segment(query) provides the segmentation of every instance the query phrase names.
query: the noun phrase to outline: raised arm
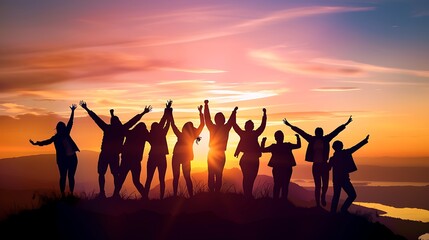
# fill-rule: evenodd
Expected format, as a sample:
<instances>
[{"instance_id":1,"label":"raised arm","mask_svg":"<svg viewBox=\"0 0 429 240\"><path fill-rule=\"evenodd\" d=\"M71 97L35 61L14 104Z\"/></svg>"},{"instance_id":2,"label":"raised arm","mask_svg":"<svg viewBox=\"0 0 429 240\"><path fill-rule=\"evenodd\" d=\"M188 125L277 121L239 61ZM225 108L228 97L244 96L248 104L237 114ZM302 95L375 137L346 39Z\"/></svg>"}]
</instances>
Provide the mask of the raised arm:
<instances>
[{"instance_id":1,"label":"raised arm","mask_svg":"<svg viewBox=\"0 0 429 240\"><path fill-rule=\"evenodd\" d=\"M295 126L294 126L290 123L288 121L285 117L283 120L283 121L286 126L288 126L294 131L300 135L309 142L311 138L312 138L312 136L301 129Z\"/></svg>"},{"instance_id":2,"label":"raised arm","mask_svg":"<svg viewBox=\"0 0 429 240\"><path fill-rule=\"evenodd\" d=\"M149 106L145 106L144 111L141 113L136 115L128 121L123 125L126 129L129 129L137 123L142 117L144 115L147 113L152 111L152 107L150 104Z\"/></svg>"},{"instance_id":3,"label":"raised arm","mask_svg":"<svg viewBox=\"0 0 429 240\"><path fill-rule=\"evenodd\" d=\"M292 148L293 149L297 149L301 148L301 141L300 136L299 134L295 134L295 135L297 139L297 143L296 144L292 144L291 142Z\"/></svg>"},{"instance_id":4,"label":"raised arm","mask_svg":"<svg viewBox=\"0 0 429 240\"><path fill-rule=\"evenodd\" d=\"M181 134L180 130L177 127L174 120L173 114L171 114L170 117L171 126L174 133L177 137Z\"/></svg>"},{"instance_id":5,"label":"raised arm","mask_svg":"<svg viewBox=\"0 0 429 240\"><path fill-rule=\"evenodd\" d=\"M237 105L232 112L226 124L227 124L227 126L231 127L235 124L236 120L236 114L238 109Z\"/></svg>"},{"instance_id":6,"label":"raised arm","mask_svg":"<svg viewBox=\"0 0 429 240\"><path fill-rule=\"evenodd\" d=\"M263 109L263 114L261 124L259 128L255 130L258 136L262 134L265 129L266 125L267 119L266 109L264 107Z\"/></svg>"},{"instance_id":7,"label":"raised arm","mask_svg":"<svg viewBox=\"0 0 429 240\"><path fill-rule=\"evenodd\" d=\"M267 138L265 137L263 137L261 143L261 147L260 145L261 152L270 152L267 150L269 149L265 147Z\"/></svg>"},{"instance_id":8,"label":"raised arm","mask_svg":"<svg viewBox=\"0 0 429 240\"><path fill-rule=\"evenodd\" d=\"M172 103L174 101L170 100L167 100L166 106L164 110L164 112L162 118L161 118L159 123L162 129L163 128L165 131L166 123L167 119L171 118L168 116L171 114L172 108L171 109ZM167 129L168 131L168 128Z\"/></svg>"},{"instance_id":9,"label":"raised arm","mask_svg":"<svg viewBox=\"0 0 429 240\"><path fill-rule=\"evenodd\" d=\"M98 126L103 130L108 126L108 124L104 122L101 118L87 107L87 103L86 102L82 100L80 103L81 107L86 110L89 115Z\"/></svg>"},{"instance_id":10,"label":"raised arm","mask_svg":"<svg viewBox=\"0 0 429 240\"><path fill-rule=\"evenodd\" d=\"M203 107L201 104L198 108L200 120L200 123L195 133L197 138L197 136L199 136L203 129L205 124L204 123L204 114L202 112Z\"/></svg>"},{"instance_id":11,"label":"raised arm","mask_svg":"<svg viewBox=\"0 0 429 240\"><path fill-rule=\"evenodd\" d=\"M207 126L207 128L211 131L213 129L214 125L211 119L210 111L209 109L209 105L208 107L209 100L205 100L204 103L204 116L205 122Z\"/></svg>"},{"instance_id":12,"label":"raised arm","mask_svg":"<svg viewBox=\"0 0 429 240\"><path fill-rule=\"evenodd\" d=\"M352 116L350 116L346 123L343 124L338 127L333 131L327 135L325 136L328 141L330 141L337 136L340 132L344 130L349 123L352 122Z\"/></svg>"},{"instance_id":13,"label":"raised arm","mask_svg":"<svg viewBox=\"0 0 429 240\"><path fill-rule=\"evenodd\" d=\"M354 146L348 149L349 152L350 150L350 153L353 153L362 147L366 144L368 143L369 135L367 135L365 139L364 139L360 142L358 143Z\"/></svg>"},{"instance_id":14,"label":"raised arm","mask_svg":"<svg viewBox=\"0 0 429 240\"><path fill-rule=\"evenodd\" d=\"M67 131L69 134L71 130L73 125L74 116L74 112L77 107L77 105L76 104L72 104L70 107L71 111L71 114L69 120L67 124Z\"/></svg>"}]
</instances>

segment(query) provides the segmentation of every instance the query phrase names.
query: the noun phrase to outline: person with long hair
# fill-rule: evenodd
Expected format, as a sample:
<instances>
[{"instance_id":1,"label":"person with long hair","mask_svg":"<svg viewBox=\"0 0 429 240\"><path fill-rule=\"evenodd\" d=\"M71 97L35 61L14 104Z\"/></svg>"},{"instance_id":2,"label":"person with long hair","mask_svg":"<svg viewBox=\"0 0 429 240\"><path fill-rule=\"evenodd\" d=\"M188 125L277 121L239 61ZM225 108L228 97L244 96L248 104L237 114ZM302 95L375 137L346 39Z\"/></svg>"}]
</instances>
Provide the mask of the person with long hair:
<instances>
[{"instance_id":1,"label":"person with long hair","mask_svg":"<svg viewBox=\"0 0 429 240\"><path fill-rule=\"evenodd\" d=\"M66 180L68 176L70 196L74 196L75 178L75 174L77 169L78 161L77 157L76 152L80 151L76 144L70 135L73 124L74 117L74 113L77 106L75 103L70 106L71 114L67 125L61 121L57 123L56 128L56 134L47 140L39 141L34 142L33 140L29 140L32 145L43 146L48 145L54 143L55 148L56 152L56 161L58 168L60 177L59 182L60 191L63 198L67 195L65 194Z\"/></svg>"},{"instance_id":2,"label":"person with long hair","mask_svg":"<svg viewBox=\"0 0 429 240\"><path fill-rule=\"evenodd\" d=\"M194 141L199 142L201 136L199 136L203 129L204 125L204 116L202 112L203 106L201 105L198 107L200 122L199 126L196 129L191 121L186 122L183 126L181 132L177 127L174 120L173 115L171 115L171 126L173 131L177 138L177 141L174 147L173 152L172 160L173 182L173 192L174 196L177 196L179 179L180 175L180 165L182 168L183 175L185 179L189 197L193 197L193 186L190 174L191 168L191 162L194 158L193 145Z\"/></svg>"},{"instance_id":3,"label":"person with long hair","mask_svg":"<svg viewBox=\"0 0 429 240\"><path fill-rule=\"evenodd\" d=\"M265 129L267 120L266 110L267 109L263 108L263 114L261 124L255 131L254 128L254 124L252 120L246 121L244 131L235 123L233 127L236 133L240 136L240 140L234 155L237 158L241 151L243 154L239 162L243 176L243 193L246 198L253 198L253 190L254 182L257 176L259 168L259 159L262 155L261 150L258 139Z\"/></svg>"},{"instance_id":4,"label":"person with long hair","mask_svg":"<svg viewBox=\"0 0 429 240\"><path fill-rule=\"evenodd\" d=\"M148 155L147 168L147 175L145 185L145 193L144 198L148 198L151 183L156 169L158 169L158 174L160 185L160 199L164 199L165 187L165 178L167 166L167 161L166 157L169 153L166 137L171 123L172 100L168 100L166 104L166 108L164 110L164 114L159 122L153 122L151 125L151 129L149 135L148 140L151 146L151 149Z\"/></svg>"},{"instance_id":5,"label":"person with long hair","mask_svg":"<svg viewBox=\"0 0 429 240\"><path fill-rule=\"evenodd\" d=\"M125 180L130 171L132 175L132 180L134 185L143 198L145 191L144 187L140 181L141 169L141 163L146 142L148 141L149 133L146 126L145 122L140 122L135 126L126 132L125 136L125 140L122 151L121 156L121 160L119 168L118 177L118 181L115 182L115 186L113 196L114 198L118 198L121 196L119 194ZM151 112L152 108L150 105L145 107L143 114Z\"/></svg>"}]
</instances>

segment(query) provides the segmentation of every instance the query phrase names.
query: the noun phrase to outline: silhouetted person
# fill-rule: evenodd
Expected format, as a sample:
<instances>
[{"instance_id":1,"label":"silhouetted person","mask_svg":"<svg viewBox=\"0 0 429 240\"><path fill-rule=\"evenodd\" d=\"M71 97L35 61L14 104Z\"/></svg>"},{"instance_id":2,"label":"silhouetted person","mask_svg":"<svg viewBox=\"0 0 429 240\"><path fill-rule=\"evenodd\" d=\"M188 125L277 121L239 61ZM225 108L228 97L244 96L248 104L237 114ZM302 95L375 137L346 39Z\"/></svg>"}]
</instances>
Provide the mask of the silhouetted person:
<instances>
[{"instance_id":1,"label":"silhouetted person","mask_svg":"<svg viewBox=\"0 0 429 240\"><path fill-rule=\"evenodd\" d=\"M191 166L191 162L194 157L193 148L193 144L194 140L199 141L200 137L199 136L203 129L204 125L204 117L202 111L202 104L198 108L199 113L200 121L198 128L194 127L192 122L186 122L183 126L181 132L175 124L173 116L171 114L171 124L173 131L177 137L177 141L174 147L173 152L172 160L173 182L173 192L174 196L177 196L178 185L179 181L180 173L180 166L182 166L182 172L185 179L189 197L193 197L193 186L192 181L190 175Z\"/></svg>"},{"instance_id":2,"label":"silhouetted person","mask_svg":"<svg viewBox=\"0 0 429 240\"><path fill-rule=\"evenodd\" d=\"M236 121L236 112L239 107L235 107L230 116L228 121L225 124L225 118L224 114L220 112L216 113L215 118L215 123L212 122L208 105L209 101L205 99L204 112L205 123L210 133L209 149L208 156L208 187L210 192L219 192L221 188L222 184L222 180L223 170L225 165L226 159L225 153L229 136L229 132Z\"/></svg>"},{"instance_id":3,"label":"silhouetted person","mask_svg":"<svg viewBox=\"0 0 429 240\"><path fill-rule=\"evenodd\" d=\"M245 126L245 130L243 130L235 123L233 127L236 133L240 136L240 140L234 155L236 157L238 157L240 152L244 153L243 154L239 162L242 171L243 177L243 193L246 198L253 198L252 194L254 182L257 176L259 168L259 159L262 155L261 150L259 143L258 138L263 132L266 126L267 117L265 108L263 108L263 115L260 127L254 131L254 124L252 120L246 121Z\"/></svg>"},{"instance_id":4,"label":"silhouetted person","mask_svg":"<svg viewBox=\"0 0 429 240\"><path fill-rule=\"evenodd\" d=\"M269 146L270 147L265 147L266 137L263 138L261 144L261 152L271 152L272 155L268 163L268 166L272 167L272 171L274 183L273 190L273 199L280 199L280 191L281 193L281 198L287 201L288 195L288 191L291 178L293 170L292 168L297 165L292 151L292 150L301 148L301 141L299 135L295 134L298 143L294 144L289 142L284 142L284 135L282 131L277 130L274 135L276 143Z\"/></svg>"},{"instance_id":5,"label":"silhouetted person","mask_svg":"<svg viewBox=\"0 0 429 240\"><path fill-rule=\"evenodd\" d=\"M171 109L172 101L168 100L165 108L164 113L159 123L155 122L152 123L151 128L149 135L149 142L151 145L151 149L148 156L147 167L147 176L145 184L145 198L148 198L151 183L155 170L158 169L158 174L160 185L160 199L164 199L165 185L165 177L167 166L167 162L166 155L169 154L166 136L170 127L171 119L172 107Z\"/></svg>"},{"instance_id":6,"label":"silhouetted person","mask_svg":"<svg viewBox=\"0 0 429 240\"><path fill-rule=\"evenodd\" d=\"M125 140L122 151L121 156L121 160L118 175L118 179L115 183L113 197L118 198L121 196L119 194L121 189L129 171L131 171L133 183L143 198L144 196L144 186L140 183L141 165L145 144L149 137L149 133L146 126L144 122L139 122L135 127L130 130L126 131ZM146 106L143 112L143 115L150 112L153 108L150 106Z\"/></svg>"},{"instance_id":7,"label":"silhouetted person","mask_svg":"<svg viewBox=\"0 0 429 240\"><path fill-rule=\"evenodd\" d=\"M98 173L99 187L100 191L98 197L102 198L106 198L105 191L105 175L109 166L114 180L114 184L117 185L119 169L119 156L121 153L125 136L128 130L136 124L140 120L144 113L144 112L138 114L124 124L122 124L118 117L114 115L114 111L112 108L110 111L111 117L110 124L105 123L100 117L88 108L85 101L81 101L80 104L88 113L89 115L100 128L103 132L103 136L102 140L101 149L99 156L98 163Z\"/></svg>"},{"instance_id":8,"label":"silhouetted person","mask_svg":"<svg viewBox=\"0 0 429 240\"><path fill-rule=\"evenodd\" d=\"M291 124L285 119L282 121L293 130L303 137L308 143L306 151L305 160L313 163L312 168L312 172L314 180L315 186L315 199L317 207L320 207L320 202L324 206L326 206L326 193L328 189L329 179L329 167L327 163L329 157L330 145L330 141L340 133L352 121L352 117L350 116L347 122L341 125L329 134L325 135L323 130L320 126L315 129L315 136L310 135L301 129Z\"/></svg>"},{"instance_id":9,"label":"silhouetted person","mask_svg":"<svg viewBox=\"0 0 429 240\"><path fill-rule=\"evenodd\" d=\"M348 149L343 149L343 143L340 141L335 141L332 146L334 150L334 154L329 160L328 164L332 168L333 172L333 182L334 194L332 199L331 208L331 213L336 213L339 200L342 188L346 192L347 198L343 204L341 208L341 213L347 213L348 209L356 198L357 197L356 192L350 180L349 173L356 171L357 169L356 165L352 156L352 154L363 146L368 143L369 135L367 135L366 138L354 146Z\"/></svg>"},{"instance_id":10,"label":"silhouetted person","mask_svg":"<svg viewBox=\"0 0 429 240\"><path fill-rule=\"evenodd\" d=\"M59 182L61 196L65 198L65 193L66 179L68 176L70 196L73 196L74 189L75 183L75 174L77 169L78 159L76 153L78 151L80 151L73 139L71 138L70 133L73 125L74 113L75 109L77 108L76 104L70 105L71 113L67 126L63 121L57 122L56 129L57 133L49 139L41 141L37 141L29 140L31 144L41 146L50 145L48 144L54 143L55 148L56 152L56 161L58 168L60 177Z\"/></svg>"}]
</instances>

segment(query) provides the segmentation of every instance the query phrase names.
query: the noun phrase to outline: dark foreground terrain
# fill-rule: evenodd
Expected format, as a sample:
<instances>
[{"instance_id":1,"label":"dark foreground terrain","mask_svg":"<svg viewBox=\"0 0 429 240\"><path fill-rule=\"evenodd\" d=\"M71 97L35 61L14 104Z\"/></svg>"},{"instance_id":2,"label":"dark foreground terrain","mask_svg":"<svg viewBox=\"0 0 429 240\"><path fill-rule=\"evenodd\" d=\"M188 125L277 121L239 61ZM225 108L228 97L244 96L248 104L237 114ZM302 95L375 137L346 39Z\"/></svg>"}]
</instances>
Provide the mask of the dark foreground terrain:
<instances>
[{"instance_id":1,"label":"dark foreground terrain","mask_svg":"<svg viewBox=\"0 0 429 240\"><path fill-rule=\"evenodd\" d=\"M395 234L383 224L372 221L370 216L350 214L338 214L332 215L325 210L316 208L298 207L290 203L278 202L270 198L244 199L241 194L229 193L214 194L206 193L199 193L192 198L170 197L163 200L72 198L61 200L57 198L47 197L39 209L25 210L11 215L1 222L0 229L3 239L22 239L26 238L39 239L187 239L378 239L406 239Z\"/></svg>"}]
</instances>

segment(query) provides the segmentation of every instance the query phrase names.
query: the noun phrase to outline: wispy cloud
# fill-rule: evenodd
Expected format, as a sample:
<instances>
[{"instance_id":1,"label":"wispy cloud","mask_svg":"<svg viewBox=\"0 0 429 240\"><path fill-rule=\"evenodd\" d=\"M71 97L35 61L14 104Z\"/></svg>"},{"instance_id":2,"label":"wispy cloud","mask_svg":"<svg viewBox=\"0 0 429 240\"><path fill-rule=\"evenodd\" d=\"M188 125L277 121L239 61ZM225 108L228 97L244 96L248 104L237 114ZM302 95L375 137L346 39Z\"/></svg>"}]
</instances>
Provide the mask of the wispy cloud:
<instances>
[{"instance_id":1,"label":"wispy cloud","mask_svg":"<svg viewBox=\"0 0 429 240\"><path fill-rule=\"evenodd\" d=\"M1 104L0 105L0 111L14 116L19 115L25 114L42 115L46 115L50 113L51 112L44 108L39 108L29 107L24 105L12 103L3 103Z\"/></svg>"},{"instance_id":2,"label":"wispy cloud","mask_svg":"<svg viewBox=\"0 0 429 240\"><path fill-rule=\"evenodd\" d=\"M342 92L355 91L360 90L360 88L354 87L319 87L321 88L316 88L312 89L312 91L321 92Z\"/></svg>"},{"instance_id":3,"label":"wispy cloud","mask_svg":"<svg viewBox=\"0 0 429 240\"><path fill-rule=\"evenodd\" d=\"M289 9L275 12L270 14L266 16L255 18L236 25L237 28L241 28L258 27L276 22L282 21L286 21L294 19L299 18L317 15L328 14L341 13L346 12L369 11L376 9L372 7L357 7L335 6L312 6L310 7L305 7Z\"/></svg>"},{"instance_id":4,"label":"wispy cloud","mask_svg":"<svg viewBox=\"0 0 429 240\"><path fill-rule=\"evenodd\" d=\"M387 67L347 60L326 58L321 58L308 56L307 58L297 57L296 58L292 52L287 52L281 53L272 49L262 49L258 50L253 50L249 52L249 56L257 62L262 65L279 71L307 75L314 75L320 77L332 78L333 77L360 77L365 76L371 73L381 73L400 74L426 78L429 77L429 71L404 69L402 68Z\"/></svg>"},{"instance_id":5,"label":"wispy cloud","mask_svg":"<svg viewBox=\"0 0 429 240\"><path fill-rule=\"evenodd\" d=\"M425 78L429 77L429 71L419 70L414 70L399 68L381 66L363 63L347 60L320 58L311 60L314 62L327 65L340 67L361 69L359 70L367 72L385 73L389 73L409 75L420 77L425 77Z\"/></svg>"}]
</instances>

